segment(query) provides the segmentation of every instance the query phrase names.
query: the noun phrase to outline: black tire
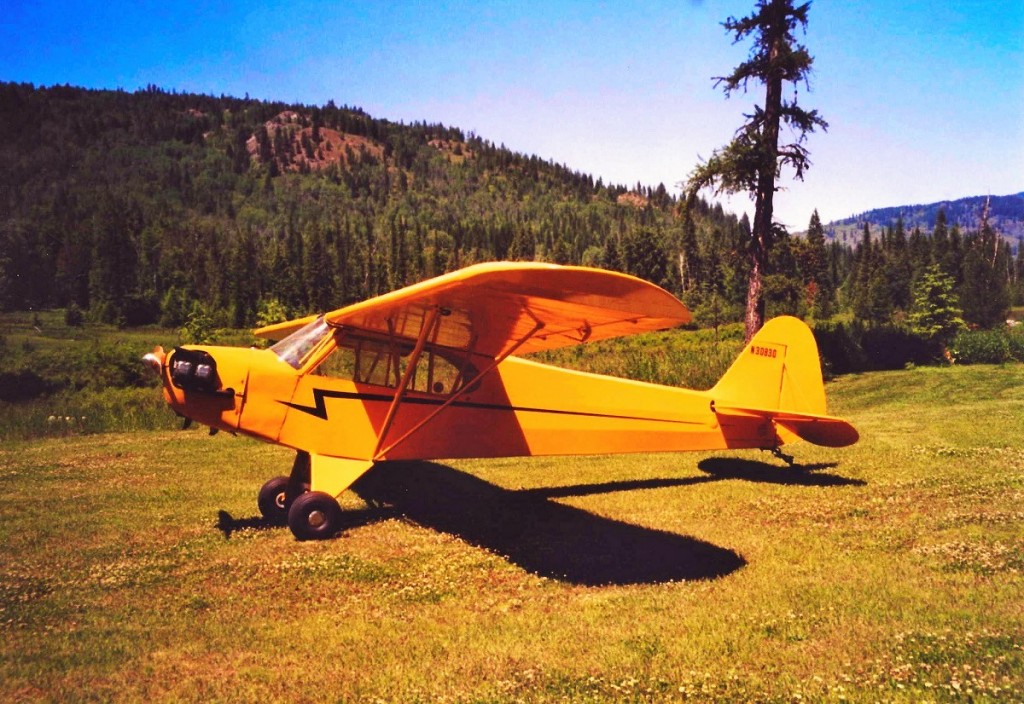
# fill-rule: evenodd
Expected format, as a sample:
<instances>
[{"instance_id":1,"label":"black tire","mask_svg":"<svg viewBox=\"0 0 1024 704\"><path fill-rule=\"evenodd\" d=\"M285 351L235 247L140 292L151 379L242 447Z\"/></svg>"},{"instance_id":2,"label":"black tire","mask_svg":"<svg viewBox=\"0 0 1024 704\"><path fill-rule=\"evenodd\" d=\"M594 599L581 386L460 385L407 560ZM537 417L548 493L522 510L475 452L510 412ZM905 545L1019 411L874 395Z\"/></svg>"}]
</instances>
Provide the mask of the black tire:
<instances>
[{"instance_id":1,"label":"black tire","mask_svg":"<svg viewBox=\"0 0 1024 704\"><path fill-rule=\"evenodd\" d=\"M261 488L258 495L258 505L261 515L267 520L278 525L284 525L288 519L289 500L288 491L289 477L280 476L268 480Z\"/></svg>"},{"instance_id":2,"label":"black tire","mask_svg":"<svg viewBox=\"0 0 1024 704\"><path fill-rule=\"evenodd\" d=\"M323 540L331 538L340 530L342 519L341 509L337 501L330 495L323 492L312 491L295 498L288 511L288 526L298 540Z\"/></svg>"}]
</instances>

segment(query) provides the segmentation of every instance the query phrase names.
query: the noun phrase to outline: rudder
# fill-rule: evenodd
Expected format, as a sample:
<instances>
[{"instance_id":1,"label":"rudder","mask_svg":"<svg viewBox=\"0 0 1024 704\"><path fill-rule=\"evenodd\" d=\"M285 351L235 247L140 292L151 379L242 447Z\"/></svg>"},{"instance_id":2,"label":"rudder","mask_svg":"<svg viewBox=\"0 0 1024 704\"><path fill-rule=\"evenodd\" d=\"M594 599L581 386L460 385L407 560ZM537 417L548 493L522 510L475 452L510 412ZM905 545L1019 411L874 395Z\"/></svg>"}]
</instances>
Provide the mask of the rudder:
<instances>
[{"instance_id":1,"label":"rudder","mask_svg":"<svg viewBox=\"0 0 1024 704\"><path fill-rule=\"evenodd\" d=\"M826 412L826 401L817 346L813 334L807 325L795 317L781 316L768 321L744 349L741 354L710 392L716 403L728 406L770 410L783 410L820 416Z\"/></svg>"}]
</instances>

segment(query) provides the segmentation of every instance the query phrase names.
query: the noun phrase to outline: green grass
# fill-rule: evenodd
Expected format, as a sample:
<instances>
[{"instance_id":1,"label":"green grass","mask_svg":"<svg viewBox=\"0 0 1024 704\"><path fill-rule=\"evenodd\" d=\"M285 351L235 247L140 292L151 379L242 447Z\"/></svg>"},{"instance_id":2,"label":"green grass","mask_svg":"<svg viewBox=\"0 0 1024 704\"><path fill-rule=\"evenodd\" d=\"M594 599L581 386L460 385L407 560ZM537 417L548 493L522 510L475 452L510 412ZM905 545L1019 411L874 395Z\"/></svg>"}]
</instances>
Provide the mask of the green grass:
<instances>
[{"instance_id":1,"label":"green grass","mask_svg":"<svg viewBox=\"0 0 1024 704\"><path fill-rule=\"evenodd\" d=\"M352 494L344 499L352 525L328 543L296 543L287 529L266 527L255 518L255 493L264 480L288 469L287 450L199 430L95 434L7 442L0 449L0 546L0 674L5 702L119 700L488 702L605 701L1019 701L1024 687L1024 450L1024 366L917 369L840 378L829 386L832 412L850 417L862 432L861 443L841 451L794 445L802 469L789 469L758 452L464 461L388 468L361 487L364 496L390 502L391 508L373 509Z\"/></svg>"}]
</instances>

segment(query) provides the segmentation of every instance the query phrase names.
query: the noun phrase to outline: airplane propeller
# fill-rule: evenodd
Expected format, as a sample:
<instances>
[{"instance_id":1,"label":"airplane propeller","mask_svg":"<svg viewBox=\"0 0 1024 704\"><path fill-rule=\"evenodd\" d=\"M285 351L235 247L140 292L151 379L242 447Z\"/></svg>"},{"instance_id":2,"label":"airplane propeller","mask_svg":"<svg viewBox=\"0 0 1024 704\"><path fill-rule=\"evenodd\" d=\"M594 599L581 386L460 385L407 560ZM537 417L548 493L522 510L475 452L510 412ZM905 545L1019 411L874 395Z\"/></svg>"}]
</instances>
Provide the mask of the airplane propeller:
<instances>
[{"instance_id":1,"label":"airplane propeller","mask_svg":"<svg viewBox=\"0 0 1024 704\"><path fill-rule=\"evenodd\" d=\"M158 376L162 375L163 367L166 361L166 355L165 351L161 345L156 345L150 353L145 354L142 358L143 363L154 371ZM182 419L182 423L181 430L186 430L190 428L193 422L191 418L185 416L178 414Z\"/></svg>"},{"instance_id":2,"label":"airplane propeller","mask_svg":"<svg viewBox=\"0 0 1024 704\"><path fill-rule=\"evenodd\" d=\"M152 351L143 356L142 361L160 376L166 357L165 351L161 345L156 345Z\"/></svg>"}]
</instances>

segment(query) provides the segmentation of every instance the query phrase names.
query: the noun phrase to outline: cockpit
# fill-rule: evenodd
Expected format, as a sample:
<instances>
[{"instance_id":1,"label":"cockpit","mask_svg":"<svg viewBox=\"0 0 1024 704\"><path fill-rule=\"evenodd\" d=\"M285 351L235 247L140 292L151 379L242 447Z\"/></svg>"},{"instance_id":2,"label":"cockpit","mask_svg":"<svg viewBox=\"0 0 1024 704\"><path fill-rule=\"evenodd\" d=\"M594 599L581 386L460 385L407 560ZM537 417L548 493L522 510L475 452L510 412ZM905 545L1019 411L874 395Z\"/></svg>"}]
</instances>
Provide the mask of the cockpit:
<instances>
[{"instance_id":1,"label":"cockpit","mask_svg":"<svg viewBox=\"0 0 1024 704\"><path fill-rule=\"evenodd\" d=\"M306 369L310 374L396 389L407 372L408 362L415 345L414 341L391 335L344 326L333 327L320 316L270 348L279 359L298 370ZM461 389L478 374L470 359L470 351L426 343L408 378L406 390L435 395L447 396Z\"/></svg>"}]
</instances>

